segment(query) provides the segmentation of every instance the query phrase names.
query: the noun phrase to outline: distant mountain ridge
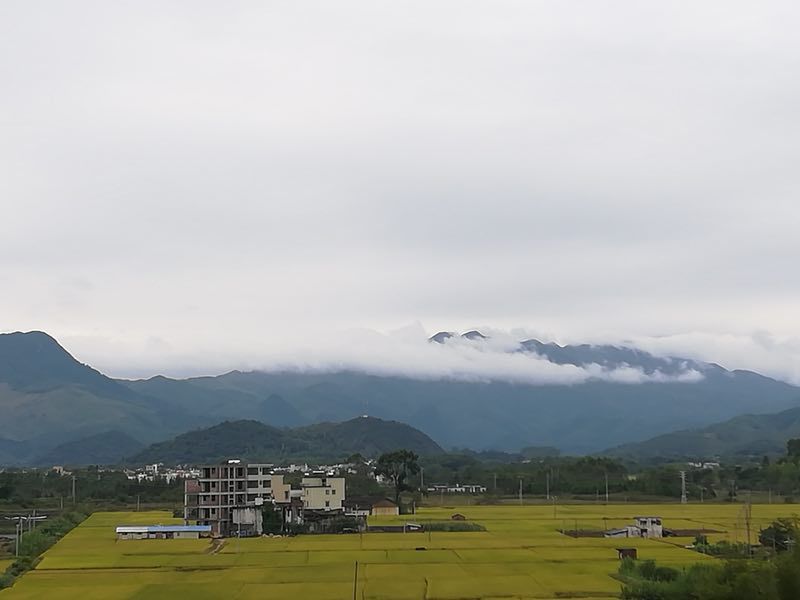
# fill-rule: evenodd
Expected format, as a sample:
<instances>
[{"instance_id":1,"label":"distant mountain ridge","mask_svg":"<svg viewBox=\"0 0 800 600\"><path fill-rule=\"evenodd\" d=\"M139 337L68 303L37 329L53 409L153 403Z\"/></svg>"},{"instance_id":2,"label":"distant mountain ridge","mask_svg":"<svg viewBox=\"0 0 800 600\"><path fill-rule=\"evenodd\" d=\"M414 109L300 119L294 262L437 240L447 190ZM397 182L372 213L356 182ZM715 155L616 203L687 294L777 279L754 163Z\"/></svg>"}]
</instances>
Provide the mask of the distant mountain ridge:
<instances>
[{"instance_id":1,"label":"distant mountain ridge","mask_svg":"<svg viewBox=\"0 0 800 600\"><path fill-rule=\"evenodd\" d=\"M691 369L703 373L708 371L725 372L725 369L714 363L705 363L690 359L670 357L658 357L645 351L630 347L609 345L591 345L587 344L562 346L552 342L547 343L534 339L528 339L519 342L515 352L534 353L556 364L583 367L594 364L610 369L629 367L640 368L646 375L658 372L668 375L674 375ZM444 331L436 333L427 340L432 343L445 344L451 339L458 338L479 342L489 338L475 329L461 334Z\"/></svg>"},{"instance_id":2,"label":"distant mountain ridge","mask_svg":"<svg viewBox=\"0 0 800 600\"><path fill-rule=\"evenodd\" d=\"M366 457L376 457L385 452L400 449L408 449L422 456L440 454L445 451L425 434L403 423L364 416L338 423L324 423L292 429L279 429L254 420L227 421L212 427L182 434L171 440L154 444L127 460L133 463L147 463L156 462L190 464L213 462L233 457L261 461L275 462L295 459L304 461L317 460L340 461L356 453Z\"/></svg>"},{"instance_id":3,"label":"distant mountain ridge","mask_svg":"<svg viewBox=\"0 0 800 600\"><path fill-rule=\"evenodd\" d=\"M410 424L446 447L514 451L527 446L553 446L566 453L588 453L682 429L701 427L742 414L776 412L800 406L800 388L747 371L728 371L717 365L678 358L660 358L633 348L606 346L560 346L532 340L522 341L513 352L533 352L557 364L597 364L610 368L623 364L647 373L686 369L702 370L702 380L693 382L657 381L633 384L594 380L572 385L510 383L504 380L471 381L378 375L352 371L322 372L232 372L214 377L198 377L180 380L160 376L138 381L114 380L77 361L51 337L41 332L0 334L0 464L27 464L59 445L116 430L146 445L225 421L256 420L281 428L348 420L361 413ZM464 343L488 343L480 332L470 333Z\"/></svg>"}]
</instances>

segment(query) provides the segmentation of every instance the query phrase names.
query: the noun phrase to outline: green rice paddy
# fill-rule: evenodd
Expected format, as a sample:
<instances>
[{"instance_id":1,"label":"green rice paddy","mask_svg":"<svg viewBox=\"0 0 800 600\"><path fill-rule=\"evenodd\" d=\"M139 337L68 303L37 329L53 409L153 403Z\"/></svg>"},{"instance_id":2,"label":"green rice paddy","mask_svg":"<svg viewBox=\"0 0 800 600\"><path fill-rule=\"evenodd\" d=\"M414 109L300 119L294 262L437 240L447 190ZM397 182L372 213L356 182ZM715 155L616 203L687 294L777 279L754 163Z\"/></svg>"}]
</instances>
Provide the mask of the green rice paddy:
<instances>
[{"instance_id":1,"label":"green rice paddy","mask_svg":"<svg viewBox=\"0 0 800 600\"><path fill-rule=\"evenodd\" d=\"M557 529L597 530L630 524L634 515L661 515L667 528L679 529L712 529L724 532L708 536L713 540L745 541L747 534L741 505L700 504L618 505L513 506L483 506L424 508L415 516L372 519L372 523L443 521L458 511L487 529L483 532L461 532L350 534L227 540L221 548L213 549L210 540L115 540L114 526L126 524L164 524L178 522L165 512L95 513L47 552L35 570L26 574L11 588L0 592L0 600L19 600L31 598L78 599L237 598L313 598L320 600L354 598L364 599L401 600L407 599L572 598L610 599L618 596L621 584L612 577L618 566L616 546L638 547L639 557L678 567L712 559L682 547L693 540L686 538L667 538L663 540L578 538L562 535ZM758 530L775 518L800 512L792 505L753 505L750 536L755 540Z\"/></svg>"}]
</instances>

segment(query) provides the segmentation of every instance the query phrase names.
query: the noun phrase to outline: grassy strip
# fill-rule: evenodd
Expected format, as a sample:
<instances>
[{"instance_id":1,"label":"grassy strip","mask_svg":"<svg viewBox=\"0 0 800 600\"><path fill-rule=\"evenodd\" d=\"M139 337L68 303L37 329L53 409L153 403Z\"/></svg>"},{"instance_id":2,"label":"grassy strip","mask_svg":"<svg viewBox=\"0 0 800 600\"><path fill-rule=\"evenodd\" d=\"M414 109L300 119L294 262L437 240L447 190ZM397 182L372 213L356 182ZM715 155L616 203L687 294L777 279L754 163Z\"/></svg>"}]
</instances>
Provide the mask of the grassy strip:
<instances>
[{"instance_id":1,"label":"grassy strip","mask_svg":"<svg viewBox=\"0 0 800 600\"><path fill-rule=\"evenodd\" d=\"M20 539L19 556L0 576L0 589L12 586L16 579L29 570L34 568L39 561L42 554L77 525L87 518L88 514L81 509L77 509L48 519L31 531L23 533Z\"/></svg>"},{"instance_id":2,"label":"grassy strip","mask_svg":"<svg viewBox=\"0 0 800 600\"><path fill-rule=\"evenodd\" d=\"M434 521L424 523L424 527L425 531L437 532L462 532L485 531L485 527L477 523L465 521Z\"/></svg>"}]
</instances>

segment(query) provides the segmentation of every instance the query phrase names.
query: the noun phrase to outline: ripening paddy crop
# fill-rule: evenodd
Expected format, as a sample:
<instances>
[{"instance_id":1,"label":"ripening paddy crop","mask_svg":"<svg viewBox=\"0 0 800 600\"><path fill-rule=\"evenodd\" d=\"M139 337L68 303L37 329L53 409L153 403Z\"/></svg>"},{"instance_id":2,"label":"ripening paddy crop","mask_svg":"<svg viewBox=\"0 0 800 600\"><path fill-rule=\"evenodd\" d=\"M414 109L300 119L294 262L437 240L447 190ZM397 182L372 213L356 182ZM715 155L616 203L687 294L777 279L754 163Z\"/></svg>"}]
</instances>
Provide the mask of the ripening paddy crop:
<instances>
[{"instance_id":1,"label":"ripening paddy crop","mask_svg":"<svg viewBox=\"0 0 800 600\"><path fill-rule=\"evenodd\" d=\"M621 586L612 576L619 566L615 548L622 545L638 547L639 557L678 567L712 559L684 548L691 538L637 539L570 538L557 529L602 529L629 524L635 515L661 516L669 529L717 529L710 539L747 540L742 505L701 504L615 505L559 505L438 507L421 509L417 515L371 519L374 524L449 520L456 511L487 528L484 532L373 533L228 540L219 552L211 552L210 540L115 540L114 526L125 524L162 524L178 522L165 512L95 513L45 554L37 568L23 576L11 589L0 591L0 600L19 600L31 598L68 599L248 598L314 598L320 600L354 598L364 599L399 600L403 599L576 598L608 599L617 597ZM759 528L780 516L792 517L800 508L793 505L752 505L751 534L755 540Z\"/></svg>"}]
</instances>

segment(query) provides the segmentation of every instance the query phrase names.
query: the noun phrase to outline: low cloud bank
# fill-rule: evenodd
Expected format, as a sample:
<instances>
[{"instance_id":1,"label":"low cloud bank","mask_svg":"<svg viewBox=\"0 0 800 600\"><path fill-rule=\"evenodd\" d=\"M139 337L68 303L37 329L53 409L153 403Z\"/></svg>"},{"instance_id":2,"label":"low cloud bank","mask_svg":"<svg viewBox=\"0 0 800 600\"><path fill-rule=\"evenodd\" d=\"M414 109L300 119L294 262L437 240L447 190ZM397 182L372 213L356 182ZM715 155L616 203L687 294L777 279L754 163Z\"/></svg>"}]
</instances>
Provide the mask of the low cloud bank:
<instances>
[{"instance_id":1,"label":"low cloud bank","mask_svg":"<svg viewBox=\"0 0 800 600\"><path fill-rule=\"evenodd\" d=\"M519 340L501 332L492 332L492 336L483 340L469 340L458 337L449 338L444 344L429 343L425 331L402 330L386 334L370 331L351 332L346 344L340 339L329 339L309 346L299 351L291 351L275 357L267 363L251 363L253 369L269 371L300 371L329 372L349 370L379 375L400 376L421 379L446 379L466 381L505 381L525 384L556 385L580 384L590 380L632 384L652 382L693 382L703 379L702 373L689 367L677 374L646 373L640 368L630 365L608 368L596 363L580 366L555 364L539 354L518 352Z\"/></svg>"},{"instance_id":2,"label":"low cloud bank","mask_svg":"<svg viewBox=\"0 0 800 600\"><path fill-rule=\"evenodd\" d=\"M800 338L788 336L776 336L768 332L759 331L751 334L721 334L702 332L692 332L656 337L636 337L628 339L625 344L640 348L657 356L676 356L717 363L728 369L736 369L749 370L796 385L800 385Z\"/></svg>"},{"instance_id":3,"label":"low cloud bank","mask_svg":"<svg viewBox=\"0 0 800 600\"><path fill-rule=\"evenodd\" d=\"M550 385L572 385L594 380L632 384L659 382L694 382L703 379L702 372L687 366L676 373L648 372L630 364L610 368L597 364L578 366L557 364L533 352L517 352L521 338L504 331L488 331L490 337L483 340L469 340L456 336L441 344L427 342L429 335L419 323L405 328L385 333L369 330L352 330L334 335L318 333L297 338L288 343L278 343L274 340L257 341L234 348L225 348L225 341L215 344L213 352L198 350L204 345L194 345L195 351L185 352L165 340L150 338L136 348L129 343L98 338L72 337L64 343L78 358L111 375L131 378L148 377L158 373L176 377L213 374L236 369L243 370L313 372L355 371L384 376L399 376L420 379L444 379L466 381L504 381L523 384ZM106 363L111 356L114 364Z\"/></svg>"}]
</instances>

